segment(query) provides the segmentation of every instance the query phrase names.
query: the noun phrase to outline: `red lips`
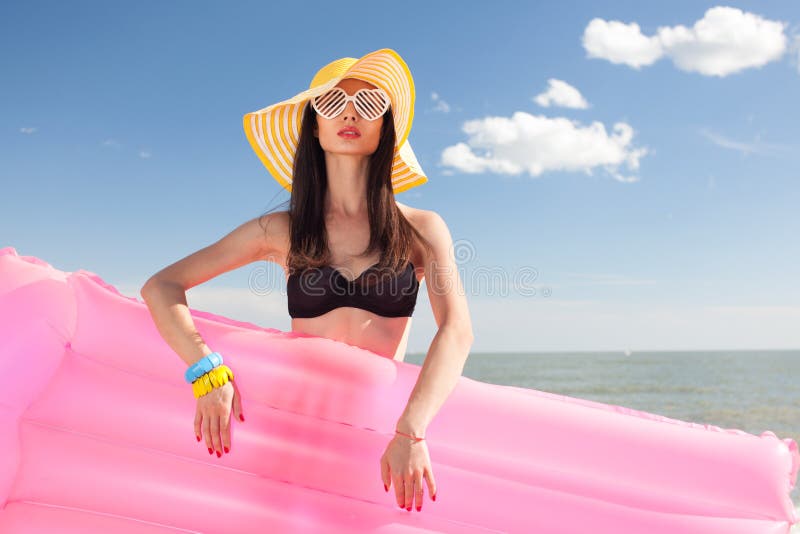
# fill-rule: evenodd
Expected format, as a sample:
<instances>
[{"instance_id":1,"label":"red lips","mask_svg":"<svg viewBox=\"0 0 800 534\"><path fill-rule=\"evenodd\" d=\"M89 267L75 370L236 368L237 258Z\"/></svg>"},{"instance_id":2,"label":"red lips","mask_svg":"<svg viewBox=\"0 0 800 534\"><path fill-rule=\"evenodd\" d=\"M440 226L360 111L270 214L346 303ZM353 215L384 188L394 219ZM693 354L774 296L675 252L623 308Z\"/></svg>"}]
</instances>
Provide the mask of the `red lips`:
<instances>
[{"instance_id":1,"label":"red lips","mask_svg":"<svg viewBox=\"0 0 800 534\"><path fill-rule=\"evenodd\" d=\"M349 133L355 134L361 136L360 132L357 128L353 127L345 127L338 131L338 135L341 135Z\"/></svg>"}]
</instances>

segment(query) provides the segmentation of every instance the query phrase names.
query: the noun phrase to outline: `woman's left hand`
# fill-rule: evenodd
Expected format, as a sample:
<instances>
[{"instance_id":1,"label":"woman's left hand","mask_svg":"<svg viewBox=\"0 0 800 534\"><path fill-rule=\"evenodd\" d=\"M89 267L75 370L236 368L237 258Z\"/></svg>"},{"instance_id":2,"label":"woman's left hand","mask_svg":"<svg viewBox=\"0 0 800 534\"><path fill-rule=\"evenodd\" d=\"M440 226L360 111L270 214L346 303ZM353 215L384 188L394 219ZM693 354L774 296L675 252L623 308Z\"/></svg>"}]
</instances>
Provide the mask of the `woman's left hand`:
<instances>
[{"instance_id":1,"label":"woman's left hand","mask_svg":"<svg viewBox=\"0 0 800 534\"><path fill-rule=\"evenodd\" d=\"M381 468L381 475L387 492L390 485L394 484L397 502L399 506L410 511L415 498L417 511L421 511L423 496L423 478L427 483L429 495L435 500L436 488L426 441L416 441L400 434L396 434L389 443L380 460Z\"/></svg>"}]
</instances>

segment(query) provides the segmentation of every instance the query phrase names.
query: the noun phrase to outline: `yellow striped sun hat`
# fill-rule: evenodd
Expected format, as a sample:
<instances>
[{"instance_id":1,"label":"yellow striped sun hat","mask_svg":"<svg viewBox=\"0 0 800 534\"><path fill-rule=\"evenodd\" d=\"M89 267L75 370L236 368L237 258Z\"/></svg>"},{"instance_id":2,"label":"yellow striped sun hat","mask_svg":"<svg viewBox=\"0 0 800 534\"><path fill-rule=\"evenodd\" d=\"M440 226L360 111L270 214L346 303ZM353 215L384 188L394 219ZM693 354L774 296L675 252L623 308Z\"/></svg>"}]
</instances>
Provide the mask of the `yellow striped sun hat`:
<instances>
[{"instance_id":1,"label":"yellow striped sun hat","mask_svg":"<svg viewBox=\"0 0 800 534\"><path fill-rule=\"evenodd\" d=\"M385 48L367 54L358 59L348 57L335 60L319 70L312 80L309 89L283 101L244 115L243 123L246 136L255 152L271 174L284 188L291 192L292 186L292 172L305 105L310 105L310 99L326 92L344 78L357 78L384 90L389 94L395 124L396 140L392 169L392 183L394 192L398 193L427 182L427 178L421 168L408 141L414 115L415 89L413 79L408 66L398 53L391 49Z\"/></svg>"}]
</instances>

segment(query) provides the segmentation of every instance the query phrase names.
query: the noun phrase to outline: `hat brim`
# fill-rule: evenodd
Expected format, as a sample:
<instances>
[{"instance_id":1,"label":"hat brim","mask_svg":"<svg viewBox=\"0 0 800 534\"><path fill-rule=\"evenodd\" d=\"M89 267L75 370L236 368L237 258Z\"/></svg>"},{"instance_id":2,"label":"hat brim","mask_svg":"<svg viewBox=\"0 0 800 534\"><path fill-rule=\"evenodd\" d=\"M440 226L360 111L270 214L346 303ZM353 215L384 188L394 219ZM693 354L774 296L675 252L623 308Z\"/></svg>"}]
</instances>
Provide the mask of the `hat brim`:
<instances>
[{"instance_id":1,"label":"hat brim","mask_svg":"<svg viewBox=\"0 0 800 534\"><path fill-rule=\"evenodd\" d=\"M358 78L385 90L390 95L397 137L392 166L392 184L395 194L426 182L427 178L421 168L408 141L413 117L415 93L413 79L406 64L396 52L390 49L382 49L363 56L343 72L324 83L301 92L290 98L257 111L245 114L243 118L243 126L249 143L269 172L286 189L291 192L293 162L297 147L304 109L310 99L327 91L345 78Z\"/></svg>"}]
</instances>

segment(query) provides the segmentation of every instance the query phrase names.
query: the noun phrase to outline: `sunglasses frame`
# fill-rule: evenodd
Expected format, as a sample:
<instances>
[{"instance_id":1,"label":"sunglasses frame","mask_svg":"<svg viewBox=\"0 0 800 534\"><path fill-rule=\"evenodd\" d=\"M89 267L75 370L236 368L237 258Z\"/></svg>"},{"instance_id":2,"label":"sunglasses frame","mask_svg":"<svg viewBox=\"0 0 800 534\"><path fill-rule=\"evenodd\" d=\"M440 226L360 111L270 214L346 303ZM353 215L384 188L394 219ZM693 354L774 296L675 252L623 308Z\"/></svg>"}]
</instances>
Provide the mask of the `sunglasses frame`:
<instances>
[{"instance_id":1,"label":"sunglasses frame","mask_svg":"<svg viewBox=\"0 0 800 534\"><path fill-rule=\"evenodd\" d=\"M352 95L348 95L346 91L340 87L335 87L318 96L311 99L311 103L316 113L326 119L333 119L340 115L346 108L348 102L352 101L355 109L360 116L366 120L371 121L379 119L391 106L391 101L387 92L380 88L373 89L361 88ZM378 94L383 98L385 105L381 112L374 118L367 117L363 114L358 102L358 96L364 93L374 93ZM317 100L335 91L340 91L344 96L344 100L338 112L332 115L322 114L317 106Z\"/></svg>"}]
</instances>

